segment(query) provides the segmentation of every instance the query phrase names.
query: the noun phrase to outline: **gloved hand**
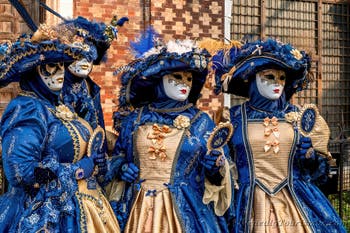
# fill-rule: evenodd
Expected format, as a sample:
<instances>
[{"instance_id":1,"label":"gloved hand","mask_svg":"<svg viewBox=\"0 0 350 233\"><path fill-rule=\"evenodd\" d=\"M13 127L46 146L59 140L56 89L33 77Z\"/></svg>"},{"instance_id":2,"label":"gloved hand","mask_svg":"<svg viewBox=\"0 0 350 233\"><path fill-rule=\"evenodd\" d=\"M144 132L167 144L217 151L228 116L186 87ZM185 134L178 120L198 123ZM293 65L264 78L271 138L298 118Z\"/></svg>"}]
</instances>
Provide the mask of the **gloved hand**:
<instances>
[{"instance_id":1,"label":"gloved hand","mask_svg":"<svg viewBox=\"0 0 350 233\"><path fill-rule=\"evenodd\" d=\"M213 175L219 172L219 170L223 165L224 167L225 159L225 158L220 151L216 150L213 150L209 152L211 153L205 155L202 161L202 165L204 166L206 174L211 175Z\"/></svg>"},{"instance_id":2,"label":"gloved hand","mask_svg":"<svg viewBox=\"0 0 350 233\"><path fill-rule=\"evenodd\" d=\"M139 173L139 168L133 163L124 163L119 171L119 175L120 179L124 180L125 181L130 183L134 182L137 178Z\"/></svg>"},{"instance_id":3,"label":"gloved hand","mask_svg":"<svg viewBox=\"0 0 350 233\"><path fill-rule=\"evenodd\" d=\"M53 180L58 178L57 177L55 173L54 173L48 168L35 167L34 170L35 183L42 184L47 184Z\"/></svg>"},{"instance_id":4,"label":"gloved hand","mask_svg":"<svg viewBox=\"0 0 350 233\"><path fill-rule=\"evenodd\" d=\"M93 159L94 165L98 167L98 175L105 175L107 171L107 162L106 158L105 153L95 153L91 155L92 159Z\"/></svg>"},{"instance_id":5,"label":"gloved hand","mask_svg":"<svg viewBox=\"0 0 350 233\"><path fill-rule=\"evenodd\" d=\"M306 159L313 158L314 156L314 152L312 146L312 142L310 138L309 137L305 137L301 135L299 141L298 145L297 143L297 148L296 152L299 157L306 158Z\"/></svg>"},{"instance_id":6,"label":"gloved hand","mask_svg":"<svg viewBox=\"0 0 350 233\"><path fill-rule=\"evenodd\" d=\"M76 171L76 179L83 179L91 177L93 173L94 169L94 165L95 165L92 157L85 156L75 164L79 166L79 167Z\"/></svg>"}]
</instances>

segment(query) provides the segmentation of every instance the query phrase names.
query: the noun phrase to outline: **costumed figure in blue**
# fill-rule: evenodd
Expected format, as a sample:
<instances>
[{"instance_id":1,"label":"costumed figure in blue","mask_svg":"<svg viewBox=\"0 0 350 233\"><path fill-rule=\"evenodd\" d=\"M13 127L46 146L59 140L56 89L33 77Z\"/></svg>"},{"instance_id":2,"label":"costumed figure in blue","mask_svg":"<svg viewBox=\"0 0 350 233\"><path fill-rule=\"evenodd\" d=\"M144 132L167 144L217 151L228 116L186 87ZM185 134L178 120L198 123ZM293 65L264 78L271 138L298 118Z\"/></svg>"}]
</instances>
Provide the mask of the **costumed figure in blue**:
<instances>
[{"instance_id":1,"label":"costumed figure in blue","mask_svg":"<svg viewBox=\"0 0 350 233\"><path fill-rule=\"evenodd\" d=\"M101 62L106 60L106 53L112 42L117 36L118 31L117 27L123 26L124 22L129 20L125 17L117 20L116 15L111 22L111 25L107 25L101 22L90 21L80 16L73 20L67 20L59 26L69 29L70 33L81 39L73 45L89 51L93 54L93 60L89 61L85 58L73 62L66 67L65 82L61 94L64 104L68 106L91 125L93 129L100 127L105 130L105 127L100 96L100 87L91 79L89 75L92 71L93 65L99 65ZM98 163L98 180L103 182L103 177L107 170L106 156L96 159ZM102 155L107 153L107 137L105 137L105 144L98 153ZM111 132L107 134L109 140L115 141L115 136ZM113 149L111 145L109 151Z\"/></svg>"},{"instance_id":2,"label":"costumed figure in blue","mask_svg":"<svg viewBox=\"0 0 350 233\"><path fill-rule=\"evenodd\" d=\"M103 143L103 134L99 131L94 131L91 125L72 111L60 101L60 93L64 82L65 64L85 58L90 62L94 58L91 52L74 46L76 37L63 28L58 28L41 25L33 35L24 35L12 44L3 44L0 71L0 86L4 86L11 82L20 82L21 93L10 102L3 114L1 121L2 153L5 174L9 184L9 191L0 197L0 232L94 232L98 233L119 232L119 226L112 209L96 181L94 171L97 166L96 159L101 156L96 152Z\"/></svg>"},{"instance_id":3,"label":"costumed figure in blue","mask_svg":"<svg viewBox=\"0 0 350 233\"><path fill-rule=\"evenodd\" d=\"M113 39L117 38L117 27L121 27L129 19L125 16L118 20L115 16L111 21L111 25L107 25L101 22L90 21L80 16L73 20L66 20L62 26L69 28L78 36L82 38L81 42L76 44L75 46L80 46L83 48L92 50L93 54L93 61L89 61L85 58L81 60L76 61L69 65L65 77L65 84L62 91L63 100L65 104L72 106L78 115L90 123L93 128L100 126L104 129L104 121L100 98L100 88L89 76L93 68L93 65L98 65L102 62L106 61L106 53L110 46Z\"/></svg>"},{"instance_id":4,"label":"costumed figure in blue","mask_svg":"<svg viewBox=\"0 0 350 233\"><path fill-rule=\"evenodd\" d=\"M206 143L209 135L215 125L208 115L195 107L196 102L206 79L207 71L207 64L209 55L206 50L198 47L195 42L188 40L163 42L151 27L140 38L138 42L131 43L135 53L136 60L122 68L122 86L119 99L121 112L115 113L115 121L120 123L116 129L119 134L112 157L109 172L106 176L107 180L112 180L109 199L124 232L224 232L228 232L227 224L223 216L231 201L231 186L228 163L221 152L217 150L208 151ZM126 115L127 109L131 111Z\"/></svg>"},{"instance_id":5,"label":"costumed figure in blue","mask_svg":"<svg viewBox=\"0 0 350 233\"><path fill-rule=\"evenodd\" d=\"M306 232L321 233L333 233L346 232L340 219L330 203L317 186L327 180L329 169L329 165L333 160L327 148L330 132L326 123L320 115L316 106L310 103L299 108L289 102L293 94L306 88L312 79L310 72L310 58L304 51L300 51L289 45L270 38L263 41L247 42L241 48L237 47L219 51L213 58L213 66L216 73L217 91L250 98L241 105L230 107L230 120L234 128L234 132L230 142L232 150L231 155L238 169L238 180L239 188L235 196L234 206L236 213L235 227L231 232L272 232L301 233Z\"/></svg>"}]
</instances>

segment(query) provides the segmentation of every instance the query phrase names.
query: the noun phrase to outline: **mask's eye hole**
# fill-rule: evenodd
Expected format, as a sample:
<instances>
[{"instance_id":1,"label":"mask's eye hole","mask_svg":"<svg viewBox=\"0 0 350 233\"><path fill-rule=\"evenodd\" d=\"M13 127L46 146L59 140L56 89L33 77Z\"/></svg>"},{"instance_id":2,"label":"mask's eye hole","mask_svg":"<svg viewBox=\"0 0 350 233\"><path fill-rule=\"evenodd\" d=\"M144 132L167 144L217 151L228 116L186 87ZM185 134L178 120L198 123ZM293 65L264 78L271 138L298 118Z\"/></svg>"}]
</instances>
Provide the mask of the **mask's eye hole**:
<instances>
[{"instance_id":1,"label":"mask's eye hole","mask_svg":"<svg viewBox=\"0 0 350 233\"><path fill-rule=\"evenodd\" d=\"M188 82L192 82L192 77L188 77L187 80Z\"/></svg>"},{"instance_id":2,"label":"mask's eye hole","mask_svg":"<svg viewBox=\"0 0 350 233\"><path fill-rule=\"evenodd\" d=\"M281 82L282 81L286 80L286 76L282 75L280 78Z\"/></svg>"},{"instance_id":3,"label":"mask's eye hole","mask_svg":"<svg viewBox=\"0 0 350 233\"><path fill-rule=\"evenodd\" d=\"M48 62L47 67L52 68L56 67L58 65L55 63L49 63Z\"/></svg>"},{"instance_id":4,"label":"mask's eye hole","mask_svg":"<svg viewBox=\"0 0 350 233\"><path fill-rule=\"evenodd\" d=\"M173 75L175 79L181 80L182 78L182 76L177 74L175 74Z\"/></svg>"},{"instance_id":5,"label":"mask's eye hole","mask_svg":"<svg viewBox=\"0 0 350 233\"><path fill-rule=\"evenodd\" d=\"M266 75L264 76L265 78L270 80L274 80L275 78L271 73L270 75Z\"/></svg>"}]
</instances>

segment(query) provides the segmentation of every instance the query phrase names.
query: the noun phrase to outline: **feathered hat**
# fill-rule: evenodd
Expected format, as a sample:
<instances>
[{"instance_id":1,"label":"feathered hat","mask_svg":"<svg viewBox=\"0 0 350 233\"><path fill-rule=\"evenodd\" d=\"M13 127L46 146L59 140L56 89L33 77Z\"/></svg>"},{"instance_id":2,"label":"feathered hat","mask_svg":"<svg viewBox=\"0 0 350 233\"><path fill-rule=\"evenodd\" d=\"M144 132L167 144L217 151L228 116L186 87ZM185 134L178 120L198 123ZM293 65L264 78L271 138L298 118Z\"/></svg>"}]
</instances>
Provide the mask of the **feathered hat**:
<instances>
[{"instance_id":1,"label":"feathered hat","mask_svg":"<svg viewBox=\"0 0 350 233\"><path fill-rule=\"evenodd\" d=\"M129 64L118 69L115 73L122 73L122 87L119 94L119 107L123 108L127 106L139 107L149 103L155 98L154 88L161 80L164 75L178 71L187 71L192 72L193 78L191 90L188 98L191 103L195 104L200 95L201 90L205 82L208 71L207 67L209 56L207 50L200 48L197 43L191 40L172 40L166 43L161 40L159 35L151 26L141 36L137 42L131 42L132 51L136 59Z\"/></svg>"},{"instance_id":2,"label":"feathered hat","mask_svg":"<svg viewBox=\"0 0 350 233\"><path fill-rule=\"evenodd\" d=\"M105 56L106 52L110 46L113 39L117 39L118 29L116 28L123 26L126 21L128 21L128 17L123 17L118 20L116 15L112 19L110 25L100 22L92 21L80 16L75 19L71 20L67 20L60 26L65 27L71 30L73 34L83 38L84 42L92 46L95 54L93 61L94 65L100 64L100 62L105 60Z\"/></svg>"},{"instance_id":3,"label":"feathered hat","mask_svg":"<svg viewBox=\"0 0 350 233\"><path fill-rule=\"evenodd\" d=\"M248 97L249 81L255 78L256 73L268 69L277 69L284 70L286 74L286 82L284 90L285 90L287 100L289 100L293 94L306 88L312 79L310 74L311 60L309 56L303 51L299 51L290 44L286 44L271 38L264 41L260 40L253 42L246 42L241 48L234 46L226 50L220 50L212 58L213 69L215 70L216 88L216 94L220 91L244 97Z\"/></svg>"},{"instance_id":4,"label":"feathered hat","mask_svg":"<svg viewBox=\"0 0 350 233\"><path fill-rule=\"evenodd\" d=\"M21 78L25 78L25 74L32 71L38 66L50 63L67 62L72 62L79 59L86 58L91 61L92 59L92 54L80 48L72 46L72 41L68 41L63 38L59 38L60 32L57 31L52 27L43 24L39 26L40 33L45 33L45 40L42 36L40 40L32 40L32 35L22 34L14 43L7 42L0 45L0 87L3 87L12 82L18 82ZM35 32L33 36L37 35Z\"/></svg>"}]
</instances>

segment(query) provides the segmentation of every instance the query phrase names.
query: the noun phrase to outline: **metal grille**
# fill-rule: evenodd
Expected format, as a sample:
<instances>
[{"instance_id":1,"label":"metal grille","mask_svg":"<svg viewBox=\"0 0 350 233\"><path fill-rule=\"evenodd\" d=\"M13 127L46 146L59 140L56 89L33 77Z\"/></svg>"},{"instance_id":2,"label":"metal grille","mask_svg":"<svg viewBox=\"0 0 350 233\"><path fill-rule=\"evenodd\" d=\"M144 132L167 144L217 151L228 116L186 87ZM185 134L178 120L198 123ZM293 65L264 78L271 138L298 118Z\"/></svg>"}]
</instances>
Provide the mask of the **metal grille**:
<instances>
[{"instance_id":1,"label":"metal grille","mask_svg":"<svg viewBox=\"0 0 350 233\"><path fill-rule=\"evenodd\" d=\"M345 139L346 140L331 140L329 146L333 153L332 152L333 157L337 159L337 168L333 168L332 173L333 175L326 185L322 188L330 201L339 214L342 219L345 226L348 231L350 230L350 193L350 141Z\"/></svg>"},{"instance_id":2,"label":"metal grille","mask_svg":"<svg viewBox=\"0 0 350 233\"><path fill-rule=\"evenodd\" d=\"M323 83L322 94L323 111L326 115L334 137L339 135L340 122L344 123L343 128L345 135L349 137L350 117L350 104L349 100L350 94L350 30L350 20L349 5L345 4L335 4L323 3L323 30L322 34L323 38L322 56L323 76L322 74Z\"/></svg>"},{"instance_id":3,"label":"metal grille","mask_svg":"<svg viewBox=\"0 0 350 233\"><path fill-rule=\"evenodd\" d=\"M313 103L317 104L322 115L326 118L331 130L332 138L336 138L339 134L340 123L343 119L345 129L349 129L350 125L350 102L349 98L350 94L350 78L346 79L350 72L350 36L349 7L348 3L322 3L322 1L315 1L259 0L233 0L231 31L231 38L236 40L249 39L254 40L260 38L273 37L285 42L290 43L298 49L303 50L310 54L313 60L312 69L315 81L310 85L308 89L294 95L292 102L301 105L305 103ZM232 96L231 101L232 105L238 104L246 100L239 97ZM349 130L343 131L347 134Z\"/></svg>"}]
</instances>

